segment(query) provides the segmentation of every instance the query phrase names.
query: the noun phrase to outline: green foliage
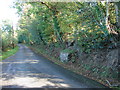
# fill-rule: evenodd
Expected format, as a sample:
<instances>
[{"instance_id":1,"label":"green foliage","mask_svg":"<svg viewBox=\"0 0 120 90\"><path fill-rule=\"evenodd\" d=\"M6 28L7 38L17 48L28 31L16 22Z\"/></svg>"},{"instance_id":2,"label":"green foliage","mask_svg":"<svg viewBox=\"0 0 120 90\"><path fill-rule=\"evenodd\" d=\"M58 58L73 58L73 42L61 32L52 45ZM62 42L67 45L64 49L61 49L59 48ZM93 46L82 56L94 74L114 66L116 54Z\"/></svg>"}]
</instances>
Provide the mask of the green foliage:
<instances>
[{"instance_id":1,"label":"green foliage","mask_svg":"<svg viewBox=\"0 0 120 90\"><path fill-rule=\"evenodd\" d=\"M1 38L2 46L2 51L7 51L5 50L9 47L10 48L14 48L16 46L17 42L17 36L15 36L16 32L13 30L13 26L11 24L8 20L4 21L3 20L1 27L2 37L1 35L2 40Z\"/></svg>"},{"instance_id":2,"label":"green foliage","mask_svg":"<svg viewBox=\"0 0 120 90\"><path fill-rule=\"evenodd\" d=\"M0 60L3 60L9 57L10 56L11 56L17 52L19 48L17 45L14 49L9 48L8 47L6 52L2 52L2 55L0 56Z\"/></svg>"},{"instance_id":3,"label":"green foliage","mask_svg":"<svg viewBox=\"0 0 120 90\"><path fill-rule=\"evenodd\" d=\"M40 46L38 50L38 47L35 49L44 53L50 55L54 54L58 49L58 53L59 55L60 51L67 53L73 53L70 57L70 62L74 63L75 61L76 63L76 56L81 53L90 53L99 49L108 48L109 45L115 43L113 42L117 42L118 39L114 39L118 34L118 32L120 32L119 28L120 8L119 1L118 3L110 2L112 3L98 2L68 2L70 3L64 2L31 2L27 3L17 3L16 2L15 7L18 11L19 16L20 15L19 25L18 38L18 42L34 45L32 46ZM117 73L114 73L114 75L112 75L108 72L109 70L108 68L100 66L94 66L90 64L83 64L82 67L83 68L87 71L89 71L95 74L95 76L101 75L99 76L102 78L113 78L112 76L116 77ZM68 48L72 46L72 47L79 52L75 53L74 54L74 50ZM5 43L9 43L8 39L4 39L3 45ZM75 42L71 45L69 45L70 42ZM51 51L52 54L46 50L44 49L49 49L48 51ZM114 6L117 5L118 11ZM113 40L110 39L112 38ZM98 69L101 68L103 69ZM98 71L101 70L103 71Z\"/></svg>"},{"instance_id":4,"label":"green foliage","mask_svg":"<svg viewBox=\"0 0 120 90\"><path fill-rule=\"evenodd\" d=\"M116 87L110 87L114 90L120 90L120 86Z\"/></svg>"},{"instance_id":5,"label":"green foliage","mask_svg":"<svg viewBox=\"0 0 120 90\"><path fill-rule=\"evenodd\" d=\"M62 50L63 53L74 53L74 50L72 49L67 48L67 49Z\"/></svg>"},{"instance_id":6,"label":"green foliage","mask_svg":"<svg viewBox=\"0 0 120 90\"><path fill-rule=\"evenodd\" d=\"M21 35L20 33L19 38L20 42L32 43L37 44L41 44L48 45L48 46L52 43L54 43L54 46L57 47L64 47L65 42L75 40L75 46L77 46L81 48L83 52L90 53L92 49L100 49L105 47L101 45L102 40L103 41L107 39L105 38L108 37L110 33L109 32L108 28L106 26L106 8L105 3L97 2L93 2L89 3L85 2L73 2L67 3L59 2L35 2L33 3L26 3L20 4L16 3L16 6L15 6L18 10L18 14L21 15L21 20L20 18L19 24ZM116 19L115 12L115 7L112 7L116 4L112 3L109 3L109 4L110 23L116 23L115 17ZM116 28L115 31L118 31ZM24 10L23 8L24 5Z\"/></svg>"}]
</instances>

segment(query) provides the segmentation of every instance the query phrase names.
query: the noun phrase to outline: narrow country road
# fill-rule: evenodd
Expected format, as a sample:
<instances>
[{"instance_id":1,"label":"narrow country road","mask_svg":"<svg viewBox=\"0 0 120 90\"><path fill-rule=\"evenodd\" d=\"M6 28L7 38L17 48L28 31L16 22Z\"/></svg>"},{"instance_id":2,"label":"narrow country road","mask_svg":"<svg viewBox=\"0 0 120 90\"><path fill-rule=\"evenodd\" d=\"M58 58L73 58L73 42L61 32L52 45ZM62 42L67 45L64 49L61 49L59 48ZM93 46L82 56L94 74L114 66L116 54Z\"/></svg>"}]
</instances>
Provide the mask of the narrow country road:
<instances>
[{"instance_id":1,"label":"narrow country road","mask_svg":"<svg viewBox=\"0 0 120 90\"><path fill-rule=\"evenodd\" d=\"M1 62L0 61L0 65L2 65L2 78L0 79L2 82L0 86L4 87L5 88L87 88L104 87L104 86L98 83L97 84L93 81L85 81L83 78L83 81L75 78L72 73L57 65L48 60L42 56L40 56L34 53L34 52L24 45L19 45L20 47L18 52L14 55L6 59ZM82 78L81 76L80 78Z\"/></svg>"}]
</instances>

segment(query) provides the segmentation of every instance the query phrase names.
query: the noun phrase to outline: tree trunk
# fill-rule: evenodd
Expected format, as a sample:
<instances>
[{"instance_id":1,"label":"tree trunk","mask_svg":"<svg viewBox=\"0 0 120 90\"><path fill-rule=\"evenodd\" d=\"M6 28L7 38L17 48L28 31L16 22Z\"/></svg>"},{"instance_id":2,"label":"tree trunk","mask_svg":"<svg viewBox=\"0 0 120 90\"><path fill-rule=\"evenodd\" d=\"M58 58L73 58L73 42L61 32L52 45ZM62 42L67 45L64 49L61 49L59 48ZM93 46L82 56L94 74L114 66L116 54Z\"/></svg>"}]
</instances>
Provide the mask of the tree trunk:
<instances>
[{"instance_id":1,"label":"tree trunk","mask_svg":"<svg viewBox=\"0 0 120 90\"><path fill-rule=\"evenodd\" d=\"M75 40L74 47L76 50L78 42L77 37L77 28L78 30L77 25L76 23L73 29L74 31L74 42Z\"/></svg>"},{"instance_id":2,"label":"tree trunk","mask_svg":"<svg viewBox=\"0 0 120 90\"><path fill-rule=\"evenodd\" d=\"M117 27L119 27L120 29L120 1L115 3L116 16L116 21Z\"/></svg>"},{"instance_id":3,"label":"tree trunk","mask_svg":"<svg viewBox=\"0 0 120 90\"><path fill-rule=\"evenodd\" d=\"M107 28L109 33L110 33L110 29L109 22L109 4L108 0L107 0L106 5L106 28Z\"/></svg>"},{"instance_id":4,"label":"tree trunk","mask_svg":"<svg viewBox=\"0 0 120 90\"><path fill-rule=\"evenodd\" d=\"M42 41L45 46L46 44L46 42L44 41L42 36L40 32L39 33L39 37L41 41Z\"/></svg>"},{"instance_id":5,"label":"tree trunk","mask_svg":"<svg viewBox=\"0 0 120 90\"><path fill-rule=\"evenodd\" d=\"M56 13L57 12L53 11L53 18L54 24L55 34L57 38L57 41L58 39L59 43L62 43L63 42L62 37L60 33L60 27L58 21L58 17L57 19Z\"/></svg>"},{"instance_id":6,"label":"tree trunk","mask_svg":"<svg viewBox=\"0 0 120 90\"><path fill-rule=\"evenodd\" d=\"M15 44L14 40L15 36L15 32L12 24L12 31L13 29L12 36L13 34L12 42L12 46L13 50L15 46L14 44Z\"/></svg>"},{"instance_id":7,"label":"tree trunk","mask_svg":"<svg viewBox=\"0 0 120 90\"><path fill-rule=\"evenodd\" d=\"M57 13L58 11L57 12L56 7L48 5L47 3L41 2L41 4L45 4L43 5L47 6L48 10L49 8L50 10L53 14L53 20L55 32L56 37L59 43L62 44L63 43L62 36L60 33L60 27L58 21Z\"/></svg>"}]
</instances>

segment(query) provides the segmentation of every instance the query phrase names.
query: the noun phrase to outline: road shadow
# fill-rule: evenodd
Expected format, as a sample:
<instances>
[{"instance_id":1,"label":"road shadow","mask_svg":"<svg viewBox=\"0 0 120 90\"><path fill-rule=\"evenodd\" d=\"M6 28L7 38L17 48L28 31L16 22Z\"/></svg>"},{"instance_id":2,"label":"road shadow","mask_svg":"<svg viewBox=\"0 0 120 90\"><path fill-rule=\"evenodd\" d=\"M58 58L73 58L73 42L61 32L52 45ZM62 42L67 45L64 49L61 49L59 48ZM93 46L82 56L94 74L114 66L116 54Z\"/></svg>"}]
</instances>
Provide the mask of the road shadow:
<instances>
[{"instance_id":1,"label":"road shadow","mask_svg":"<svg viewBox=\"0 0 120 90\"><path fill-rule=\"evenodd\" d=\"M36 54L31 50L27 47L23 45L20 45L19 51L14 55L2 61L2 63L0 63L2 66L2 86L8 87L11 86L11 87L15 85L16 87L18 86L22 87L37 88L61 88L59 87L68 88L81 88L100 87L104 87L104 86L100 84L95 82L95 81L90 80L82 76L78 75L77 75L73 73L68 70L66 70L58 65L57 65L43 57Z\"/></svg>"},{"instance_id":2,"label":"road shadow","mask_svg":"<svg viewBox=\"0 0 120 90\"><path fill-rule=\"evenodd\" d=\"M42 57L38 57L29 49L25 46L22 46L18 52L14 55L2 61L1 66L2 64L2 86L5 87L19 87L17 88L22 87L20 88L25 87L47 87L51 88L66 87L72 87L67 81L57 75L55 71L49 66L48 65Z\"/></svg>"}]
</instances>

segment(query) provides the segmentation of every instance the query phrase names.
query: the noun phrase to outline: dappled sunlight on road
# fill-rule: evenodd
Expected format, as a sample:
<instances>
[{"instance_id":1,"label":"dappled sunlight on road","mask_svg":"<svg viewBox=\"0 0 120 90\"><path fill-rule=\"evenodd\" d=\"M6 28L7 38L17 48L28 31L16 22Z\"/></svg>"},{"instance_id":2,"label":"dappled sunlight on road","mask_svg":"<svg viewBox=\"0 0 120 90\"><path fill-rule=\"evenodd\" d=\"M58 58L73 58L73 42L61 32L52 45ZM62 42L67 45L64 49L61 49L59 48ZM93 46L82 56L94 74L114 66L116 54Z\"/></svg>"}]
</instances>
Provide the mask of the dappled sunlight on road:
<instances>
[{"instance_id":1,"label":"dappled sunlight on road","mask_svg":"<svg viewBox=\"0 0 120 90\"><path fill-rule=\"evenodd\" d=\"M88 87L84 85L83 84L78 82L79 81L74 81L73 77L66 76L64 72L62 72L63 70L64 69L58 66L41 56L39 56L33 52L29 48L24 45L19 45L20 47L18 52L14 55L6 59L1 62L0 61L0 65L2 65L2 78L0 78L0 81L2 81L2 83L0 83L0 86L8 88L68 88L68 87L73 88Z\"/></svg>"},{"instance_id":2,"label":"dappled sunlight on road","mask_svg":"<svg viewBox=\"0 0 120 90\"><path fill-rule=\"evenodd\" d=\"M38 63L40 61L38 60L26 60L22 61L17 61L11 63L14 64L18 64L29 63ZM11 62L0 62L0 64L10 64Z\"/></svg>"},{"instance_id":3,"label":"dappled sunlight on road","mask_svg":"<svg viewBox=\"0 0 120 90\"><path fill-rule=\"evenodd\" d=\"M50 87L48 88L52 87L57 88L64 87L68 88L66 87L70 87L66 82L65 84L64 80L59 78L55 76L49 75L42 73L31 73L31 71L17 71L17 72L14 76L12 73L12 75L5 73L3 73L3 76L1 80L2 80L2 86L5 87L14 87L12 86L17 87L30 88L45 87Z\"/></svg>"},{"instance_id":4,"label":"dappled sunlight on road","mask_svg":"<svg viewBox=\"0 0 120 90\"><path fill-rule=\"evenodd\" d=\"M0 86L4 87L23 88L36 88L40 87L38 88L47 87L52 88L52 87L56 88L61 87L70 87L70 85L63 79L58 76L51 74L49 71L50 68L44 65L42 58L40 59L36 58L36 57L32 51L31 53L31 50L24 46L25 47L20 47L20 51L13 56L4 60L1 62L0 61L0 65L3 65L1 66L5 68L2 68L2 78L0 80L2 83L0 83ZM22 53L22 55L20 54L18 53Z\"/></svg>"}]
</instances>

